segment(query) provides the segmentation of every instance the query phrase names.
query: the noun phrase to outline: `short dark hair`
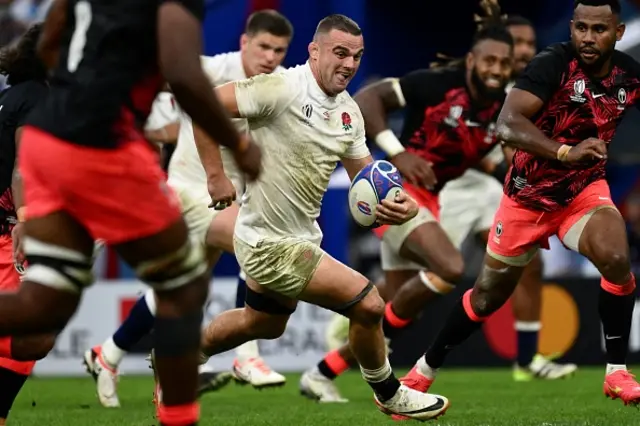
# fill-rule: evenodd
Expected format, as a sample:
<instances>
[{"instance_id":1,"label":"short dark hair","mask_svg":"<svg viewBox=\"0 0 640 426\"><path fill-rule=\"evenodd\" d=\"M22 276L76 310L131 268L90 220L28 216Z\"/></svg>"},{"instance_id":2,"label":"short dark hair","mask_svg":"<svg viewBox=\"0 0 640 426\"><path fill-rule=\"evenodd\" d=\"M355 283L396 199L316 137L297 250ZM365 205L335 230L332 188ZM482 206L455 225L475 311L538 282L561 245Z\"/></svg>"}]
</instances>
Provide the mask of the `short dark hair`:
<instances>
[{"instance_id":1,"label":"short dark hair","mask_svg":"<svg viewBox=\"0 0 640 426\"><path fill-rule=\"evenodd\" d=\"M42 24L39 23L32 26L14 43L1 49L0 52L0 74L8 76L7 81L8 85L13 85L27 81L37 80L38 81L45 81L47 77L47 72L46 68L38 56L36 50L38 40L42 31Z\"/></svg>"},{"instance_id":2,"label":"short dark hair","mask_svg":"<svg viewBox=\"0 0 640 426\"><path fill-rule=\"evenodd\" d=\"M528 26L534 28L534 24L528 19L520 15L508 15L504 21L504 24L507 28L513 26Z\"/></svg>"},{"instance_id":3,"label":"short dark hair","mask_svg":"<svg viewBox=\"0 0 640 426\"><path fill-rule=\"evenodd\" d=\"M322 19L317 26L314 38L321 34L326 34L333 30L341 31L353 35L358 36L362 35L362 31L359 25L353 19L341 14L332 14Z\"/></svg>"},{"instance_id":4,"label":"short dark hair","mask_svg":"<svg viewBox=\"0 0 640 426\"><path fill-rule=\"evenodd\" d=\"M264 9L251 14L247 20L245 31L246 35L253 36L259 33L265 32L278 37L285 37L292 38L293 34L293 27L290 21L285 16L274 10L270 9Z\"/></svg>"},{"instance_id":5,"label":"short dark hair","mask_svg":"<svg viewBox=\"0 0 640 426\"><path fill-rule=\"evenodd\" d=\"M609 6L614 14L619 15L621 12L621 5L619 0L574 0L574 11L579 5L599 7L600 6Z\"/></svg>"}]
</instances>

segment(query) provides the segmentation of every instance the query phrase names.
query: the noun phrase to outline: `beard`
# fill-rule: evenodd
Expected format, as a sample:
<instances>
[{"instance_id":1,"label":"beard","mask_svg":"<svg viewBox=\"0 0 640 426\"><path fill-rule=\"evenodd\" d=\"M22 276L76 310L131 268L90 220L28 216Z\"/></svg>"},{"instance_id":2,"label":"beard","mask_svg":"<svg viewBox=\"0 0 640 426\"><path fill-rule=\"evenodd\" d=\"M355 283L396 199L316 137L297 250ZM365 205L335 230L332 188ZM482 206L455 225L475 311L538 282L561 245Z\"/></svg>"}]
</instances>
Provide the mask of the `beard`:
<instances>
[{"instance_id":1,"label":"beard","mask_svg":"<svg viewBox=\"0 0 640 426\"><path fill-rule=\"evenodd\" d=\"M472 83L478 92L479 95L482 100L494 101L498 101L503 99L505 95L506 82L503 82L500 87L495 88L487 86L479 75L478 71L474 68L472 71L471 76Z\"/></svg>"},{"instance_id":2,"label":"beard","mask_svg":"<svg viewBox=\"0 0 640 426\"><path fill-rule=\"evenodd\" d=\"M592 63L586 63L582 58L578 49L576 47L576 57L580 65L586 72L590 74L599 72L607 61L611 58L615 50L615 43L609 50L605 51L601 51L597 59Z\"/></svg>"}]
</instances>

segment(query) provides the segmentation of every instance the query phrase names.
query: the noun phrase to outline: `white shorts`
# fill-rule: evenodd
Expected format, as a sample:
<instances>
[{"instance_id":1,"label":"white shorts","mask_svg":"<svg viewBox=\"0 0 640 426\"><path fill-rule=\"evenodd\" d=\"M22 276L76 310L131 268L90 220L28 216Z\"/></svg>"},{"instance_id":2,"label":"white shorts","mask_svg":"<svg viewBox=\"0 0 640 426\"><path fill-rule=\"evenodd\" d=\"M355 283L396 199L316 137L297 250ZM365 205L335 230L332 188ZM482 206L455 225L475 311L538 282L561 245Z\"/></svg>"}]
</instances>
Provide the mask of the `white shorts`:
<instances>
[{"instance_id":1,"label":"white shorts","mask_svg":"<svg viewBox=\"0 0 640 426\"><path fill-rule=\"evenodd\" d=\"M495 214L498 209L503 193L503 185L493 177L475 170L468 170L463 176L447 184L439 194L440 208L440 224L455 247L459 249L468 236L491 228Z\"/></svg>"},{"instance_id":2,"label":"white shorts","mask_svg":"<svg viewBox=\"0 0 640 426\"><path fill-rule=\"evenodd\" d=\"M382 238L380 249L381 264L383 271L406 270L421 270L426 268L424 266L405 258L400 255L400 250L404 242L411 232L423 224L437 221L436 217L426 208L423 207L415 217L402 225L389 227Z\"/></svg>"}]
</instances>

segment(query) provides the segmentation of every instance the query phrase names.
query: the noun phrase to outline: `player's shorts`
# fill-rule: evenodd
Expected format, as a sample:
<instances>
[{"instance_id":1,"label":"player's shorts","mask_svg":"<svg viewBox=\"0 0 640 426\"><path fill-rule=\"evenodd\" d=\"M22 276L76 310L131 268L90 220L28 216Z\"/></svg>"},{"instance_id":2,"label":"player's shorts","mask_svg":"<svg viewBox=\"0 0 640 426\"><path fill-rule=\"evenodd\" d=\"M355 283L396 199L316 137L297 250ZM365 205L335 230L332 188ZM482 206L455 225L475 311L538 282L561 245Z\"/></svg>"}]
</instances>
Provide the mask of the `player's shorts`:
<instances>
[{"instance_id":1,"label":"player's shorts","mask_svg":"<svg viewBox=\"0 0 640 426\"><path fill-rule=\"evenodd\" d=\"M290 298L295 299L300 295L310 281L325 254L318 244L296 237L288 237L266 238L260 241L254 246L246 243L234 236L234 246L236 258L242 270L251 278L261 285L270 290Z\"/></svg>"},{"instance_id":2,"label":"player's shorts","mask_svg":"<svg viewBox=\"0 0 640 426\"><path fill-rule=\"evenodd\" d=\"M21 279L21 275L18 271L13 258L13 248L11 234L6 234L4 235L0 235L0 291L15 291L20 287Z\"/></svg>"},{"instance_id":3,"label":"player's shorts","mask_svg":"<svg viewBox=\"0 0 640 426\"><path fill-rule=\"evenodd\" d=\"M463 243L469 235L474 235L486 230L490 230L493 224L495 214L498 209L503 193L503 186L493 177L481 172L469 169L462 177L447 183L439 194L440 208L440 224L449 238L456 248L460 249Z\"/></svg>"},{"instance_id":4,"label":"player's shorts","mask_svg":"<svg viewBox=\"0 0 640 426\"><path fill-rule=\"evenodd\" d=\"M387 225L374 229L374 232L382 239L380 248L381 252L381 263L383 271L402 270L421 270L425 267L403 257L399 254L402 246L407 237L417 228L423 224L439 220L439 211L438 196L430 191L405 183L403 188L409 195L415 199L420 208L418 214L412 219L402 225L392 226Z\"/></svg>"},{"instance_id":5,"label":"player's shorts","mask_svg":"<svg viewBox=\"0 0 640 426\"><path fill-rule=\"evenodd\" d=\"M59 211L65 211L86 228L93 238L112 245L132 241L159 233L179 220L181 216L179 200L166 183L157 154L148 142L143 140L126 142L113 149L101 149L69 143L33 127L25 127L20 145L19 164L22 176L28 218L40 218Z\"/></svg>"},{"instance_id":6,"label":"player's shorts","mask_svg":"<svg viewBox=\"0 0 640 426\"><path fill-rule=\"evenodd\" d=\"M593 213L600 209L607 208L617 209L612 201L608 184L603 180L598 180L585 188L573 201L570 205L560 210L552 212L544 212L527 209L507 196L503 196L491 229L487 249L487 253L494 258L509 265L518 266L525 266L533 257L539 248L549 249L549 238L556 234L566 247L577 252L580 237L587 222Z\"/></svg>"}]
</instances>

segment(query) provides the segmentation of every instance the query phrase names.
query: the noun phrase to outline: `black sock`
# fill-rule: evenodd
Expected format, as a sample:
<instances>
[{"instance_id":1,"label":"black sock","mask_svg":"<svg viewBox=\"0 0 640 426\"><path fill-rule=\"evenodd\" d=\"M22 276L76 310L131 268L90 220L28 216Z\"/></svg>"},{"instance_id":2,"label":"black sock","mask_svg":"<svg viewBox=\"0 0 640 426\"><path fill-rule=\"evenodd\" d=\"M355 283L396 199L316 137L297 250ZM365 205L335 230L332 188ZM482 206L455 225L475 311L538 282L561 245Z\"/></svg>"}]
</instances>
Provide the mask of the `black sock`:
<instances>
[{"instance_id":1,"label":"black sock","mask_svg":"<svg viewBox=\"0 0 640 426\"><path fill-rule=\"evenodd\" d=\"M23 375L2 367L0 367L0 418L7 419L15 399L26 381L29 375Z\"/></svg>"},{"instance_id":2,"label":"black sock","mask_svg":"<svg viewBox=\"0 0 640 426\"><path fill-rule=\"evenodd\" d=\"M628 295L620 296L608 292L601 288L599 298L599 312L605 336L605 343L607 355L607 363L612 364L626 364L626 359L628 348L629 337L635 300L634 293Z\"/></svg>"},{"instance_id":3,"label":"black sock","mask_svg":"<svg viewBox=\"0 0 640 426\"><path fill-rule=\"evenodd\" d=\"M428 365L432 368L440 368L444 362L444 360L449 351L467 339L470 335L481 327L482 322L477 322L470 319L465 310L461 299L457 301L445 323L431 346L427 351L425 355L425 359Z\"/></svg>"},{"instance_id":4,"label":"black sock","mask_svg":"<svg viewBox=\"0 0 640 426\"><path fill-rule=\"evenodd\" d=\"M384 402L392 398L397 392L401 385L399 381L392 372L389 377L384 380L380 382L367 382L373 390L377 397L380 402Z\"/></svg>"},{"instance_id":5,"label":"black sock","mask_svg":"<svg viewBox=\"0 0 640 426\"><path fill-rule=\"evenodd\" d=\"M337 374L331 369L327 363L324 358L318 363L317 367L320 373L327 378L331 380L334 380L337 376Z\"/></svg>"}]
</instances>

